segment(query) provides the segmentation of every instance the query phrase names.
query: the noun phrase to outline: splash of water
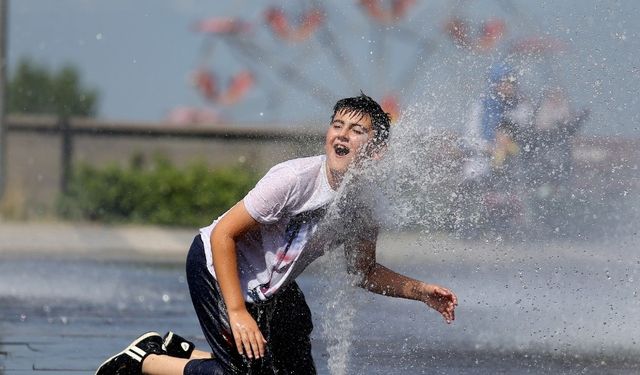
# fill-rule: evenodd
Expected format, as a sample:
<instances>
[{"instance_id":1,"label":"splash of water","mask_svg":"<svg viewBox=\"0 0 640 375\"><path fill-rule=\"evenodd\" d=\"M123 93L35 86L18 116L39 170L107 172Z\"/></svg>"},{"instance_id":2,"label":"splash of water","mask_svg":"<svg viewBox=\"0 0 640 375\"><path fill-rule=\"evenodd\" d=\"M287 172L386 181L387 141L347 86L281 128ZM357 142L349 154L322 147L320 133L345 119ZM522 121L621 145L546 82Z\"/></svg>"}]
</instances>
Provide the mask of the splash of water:
<instances>
[{"instance_id":1,"label":"splash of water","mask_svg":"<svg viewBox=\"0 0 640 375\"><path fill-rule=\"evenodd\" d=\"M357 310L355 300L356 294L354 288L350 287L351 282L344 271L344 262L336 251L323 259L322 265L326 276L323 283L321 297L324 307L320 313L322 333L326 341L328 356L328 369L332 375L347 375L351 348L353 339L354 318Z\"/></svg>"},{"instance_id":2,"label":"splash of water","mask_svg":"<svg viewBox=\"0 0 640 375\"><path fill-rule=\"evenodd\" d=\"M382 160L366 162L361 168L353 169L345 178L335 203L328 211L320 226L316 240L322 243L327 255L320 260L320 266L325 276L320 282L321 295L320 299L324 308L320 316L323 335L326 341L329 356L328 367L332 375L348 374L350 352L353 346L354 319L358 310L359 300L363 294L354 287L360 279L357 274L350 275L345 270L349 268L349 253L342 242L361 237L365 232L370 231L370 222L393 228L412 227L431 228L426 231L442 227L448 218L448 213L444 209L448 204L452 176L456 170L456 159L451 157L451 139L449 134L430 127L424 128L420 127L429 116L429 109L413 116L405 115L405 121L398 125L389 149Z\"/></svg>"}]
</instances>

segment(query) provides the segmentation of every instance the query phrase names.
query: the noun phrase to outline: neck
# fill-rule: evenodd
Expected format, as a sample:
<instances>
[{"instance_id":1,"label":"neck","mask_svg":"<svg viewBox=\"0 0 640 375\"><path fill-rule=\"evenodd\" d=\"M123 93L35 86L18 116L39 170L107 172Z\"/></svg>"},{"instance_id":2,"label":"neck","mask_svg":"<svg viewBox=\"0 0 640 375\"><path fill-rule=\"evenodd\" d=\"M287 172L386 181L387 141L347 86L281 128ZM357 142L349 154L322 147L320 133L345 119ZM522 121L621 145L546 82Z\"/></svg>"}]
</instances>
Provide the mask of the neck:
<instances>
[{"instance_id":1,"label":"neck","mask_svg":"<svg viewBox=\"0 0 640 375\"><path fill-rule=\"evenodd\" d=\"M342 182L344 175L345 174L333 171L329 168L327 168L327 176L328 182L330 186L333 190L338 190L339 187Z\"/></svg>"}]
</instances>

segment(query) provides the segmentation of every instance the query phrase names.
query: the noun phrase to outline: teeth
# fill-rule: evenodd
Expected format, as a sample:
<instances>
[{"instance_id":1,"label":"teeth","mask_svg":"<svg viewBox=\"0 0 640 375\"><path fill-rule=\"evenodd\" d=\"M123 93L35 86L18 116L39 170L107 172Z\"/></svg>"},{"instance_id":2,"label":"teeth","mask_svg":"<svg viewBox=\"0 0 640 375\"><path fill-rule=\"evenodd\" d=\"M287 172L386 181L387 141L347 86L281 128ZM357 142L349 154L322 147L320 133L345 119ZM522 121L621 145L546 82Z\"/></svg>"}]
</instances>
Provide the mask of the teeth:
<instances>
[{"instance_id":1,"label":"teeth","mask_svg":"<svg viewBox=\"0 0 640 375\"><path fill-rule=\"evenodd\" d=\"M335 150L338 155L343 156L349 153L349 149L346 147L340 145L336 145L338 146L335 146Z\"/></svg>"}]
</instances>

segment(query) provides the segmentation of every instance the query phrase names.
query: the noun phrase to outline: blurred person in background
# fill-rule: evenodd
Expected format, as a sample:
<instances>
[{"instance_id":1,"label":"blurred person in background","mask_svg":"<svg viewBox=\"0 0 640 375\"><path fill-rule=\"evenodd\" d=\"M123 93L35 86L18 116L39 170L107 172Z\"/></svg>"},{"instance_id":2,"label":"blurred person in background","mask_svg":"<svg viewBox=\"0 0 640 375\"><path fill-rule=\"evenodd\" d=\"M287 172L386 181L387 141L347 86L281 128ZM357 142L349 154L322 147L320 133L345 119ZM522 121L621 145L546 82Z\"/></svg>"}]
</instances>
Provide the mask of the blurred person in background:
<instances>
[{"instance_id":1,"label":"blurred person in background","mask_svg":"<svg viewBox=\"0 0 640 375\"><path fill-rule=\"evenodd\" d=\"M487 77L487 87L481 97L472 104L471 113L460 142L460 147L463 153L462 178L456 196L453 209L454 215L454 230L465 236L485 226L492 226L504 220L503 216L511 214L512 199L508 193L513 187L508 175L510 163L519 152L519 148L513 137L514 117L526 117L532 110L528 100L522 95L514 68L506 62L497 62L490 67ZM522 125L520 120L518 126Z\"/></svg>"},{"instance_id":2,"label":"blurred person in background","mask_svg":"<svg viewBox=\"0 0 640 375\"><path fill-rule=\"evenodd\" d=\"M536 175L543 180L530 182L541 184L546 181L552 183L565 183L569 176L572 164L572 141L590 115L589 109L585 108L577 112L573 110L566 90L559 85L546 90L537 111L534 122L534 135L529 137L530 141L528 149L533 154L526 159L534 161L528 163L534 177Z\"/></svg>"},{"instance_id":3,"label":"blurred person in background","mask_svg":"<svg viewBox=\"0 0 640 375\"><path fill-rule=\"evenodd\" d=\"M514 111L523 109L518 105L523 101L513 67L506 63L498 63L491 66L488 75L488 84L485 92L480 99L472 104L471 114L466 124L464 133L461 143L465 156L463 166L463 184L483 184L490 178L493 167L500 167L505 159L505 155L515 152L513 143L510 139L509 133L505 131L504 126L509 117L514 115Z\"/></svg>"}]
</instances>

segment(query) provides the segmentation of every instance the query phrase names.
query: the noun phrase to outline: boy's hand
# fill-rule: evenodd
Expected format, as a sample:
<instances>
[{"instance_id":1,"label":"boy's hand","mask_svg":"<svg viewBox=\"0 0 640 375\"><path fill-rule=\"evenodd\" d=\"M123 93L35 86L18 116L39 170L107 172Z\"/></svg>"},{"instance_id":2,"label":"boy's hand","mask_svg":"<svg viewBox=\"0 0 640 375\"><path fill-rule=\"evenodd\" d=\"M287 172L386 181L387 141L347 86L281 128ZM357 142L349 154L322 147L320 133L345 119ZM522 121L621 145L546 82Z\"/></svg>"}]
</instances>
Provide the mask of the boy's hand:
<instances>
[{"instance_id":1,"label":"boy's hand","mask_svg":"<svg viewBox=\"0 0 640 375\"><path fill-rule=\"evenodd\" d=\"M230 325L238 352L241 355L246 354L249 359L264 357L265 351L265 343L267 342L264 338L256 322L246 309L242 310L236 311L229 311L229 315Z\"/></svg>"},{"instance_id":2,"label":"boy's hand","mask_svg":"<svg viewBox=\"0 0 640 375\"><path fill-rule=\"evenodd\" d=\"M427 304L430 307L442 314L448 324L455 320L455 308L458 304L456 295L448 289L437 285L429 284L424 284L424 295L423 302Z\"/></svg>"}]
</instances>

